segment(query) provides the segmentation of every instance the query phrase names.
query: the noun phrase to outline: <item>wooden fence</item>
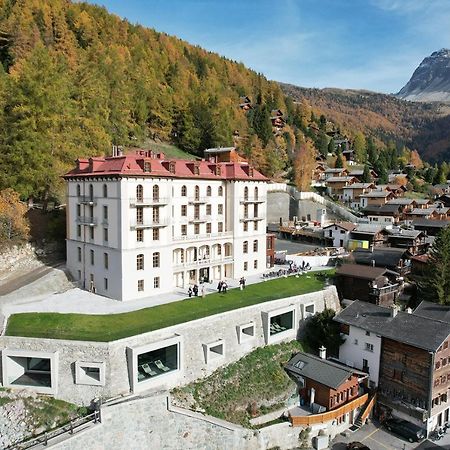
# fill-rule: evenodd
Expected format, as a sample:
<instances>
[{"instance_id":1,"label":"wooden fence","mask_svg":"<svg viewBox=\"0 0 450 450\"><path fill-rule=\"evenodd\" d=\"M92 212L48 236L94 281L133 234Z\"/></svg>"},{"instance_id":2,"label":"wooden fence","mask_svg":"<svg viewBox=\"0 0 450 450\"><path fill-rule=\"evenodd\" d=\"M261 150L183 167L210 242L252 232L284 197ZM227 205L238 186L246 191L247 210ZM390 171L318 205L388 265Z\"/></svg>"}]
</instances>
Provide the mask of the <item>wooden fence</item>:
<instances>
[{"instance_id":1,"label":"wooden fence","mask_svg":"<svg viewBox=\"0 0 450 450\"><path fill-rule=\"evenodd\" d=\"M376 393L372 395L372 397L369 402L366 406L361 416L361 422L364 424L368 417L369 417L370 413L372 410L376 400Z\"/></svg>"},{"instance_id":2,"label":"wooden fence","mask_svg":"<svg viewBox=\"0 0 450 450\"><path fill-rule=\"evenodd\" d=\"M307 426L320 423L325 423L333 420L345 414L350 412L363 405L367 402L369 396L367 393L356 399L334 410L319 414L315 414L306 416L294 416L291 414L289 414L289 418L293 426Z\"/></svg>"}]
</instances>

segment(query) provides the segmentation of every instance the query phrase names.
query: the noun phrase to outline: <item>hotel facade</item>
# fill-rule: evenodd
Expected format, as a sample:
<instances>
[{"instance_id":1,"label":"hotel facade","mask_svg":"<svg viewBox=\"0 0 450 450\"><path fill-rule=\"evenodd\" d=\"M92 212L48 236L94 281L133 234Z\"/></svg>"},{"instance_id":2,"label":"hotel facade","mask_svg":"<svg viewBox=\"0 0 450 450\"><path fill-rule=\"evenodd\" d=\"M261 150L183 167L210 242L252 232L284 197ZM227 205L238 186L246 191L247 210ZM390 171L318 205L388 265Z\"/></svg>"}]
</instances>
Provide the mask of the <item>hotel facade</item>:
<instances>
[{"instance_id":1,"label":"hotel facade","mask_svg":"<svg viewBox=\"0 0 450 450\"><path fill-rule=\"evenodd\" d=\"M138 150L135 154L77 160L77 167L64 176L67 182L67 266L72 276L85 289L93 291L101 295L123 301L142 298L172 291L177 288L187 289L190 284L242 277L262 272L266 267L266 178L247 163L178 160L165 158L164 154Z\"/></svg>"}]
</instances>

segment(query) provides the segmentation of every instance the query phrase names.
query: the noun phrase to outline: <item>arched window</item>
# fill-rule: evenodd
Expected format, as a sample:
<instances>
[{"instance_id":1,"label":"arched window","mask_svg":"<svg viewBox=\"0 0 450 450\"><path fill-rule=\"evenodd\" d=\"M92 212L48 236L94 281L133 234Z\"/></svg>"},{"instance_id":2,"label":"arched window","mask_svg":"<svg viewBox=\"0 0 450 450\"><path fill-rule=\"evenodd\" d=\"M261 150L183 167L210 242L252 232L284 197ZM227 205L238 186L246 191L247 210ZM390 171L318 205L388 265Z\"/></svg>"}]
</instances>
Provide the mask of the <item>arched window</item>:
<instances>
[{"instance_id":1,"label":"arched window","mask_svg":"<svg viewBox=\"0 0 450 450\"><path fill-rule=\"evenodd\" d=\"M244 200L248 200L248 187L245 187L244 192Z\"/></svg>"},{"instance_id":2,"label":"arched window","mask_svg":"<svg viewBox=\"0 0 450 450\"><path fill-rule=\"evenodd\" d=\"M103 197L106 198L108 197L108 188L106 184L104 184L103 187Z\"/></svg>"},{"instance_id":3,"label":"arched window","mask_svg":"<svg viewBox=\"0 0 450 450\"><path fill-rule=\"evenodd\" d=\"M77 192L77 196L81 196L81 187L78 183L77 185L76 192Z\"/></svg>"},{"instance_id":4,"label":"arched window","mask_svg":"<svg viewBox=\"0 0 450 450\"><path fill-rule=\"evenodd\" d=\"M142 202L143 200L143 186L141 185L137 185L136 190L136 199L138 202Z\"/></svg>"},{"instance_id":5,"label":"arched window","mask_svg":"<svg viewBox=\"0 0 450 450\"><path fill-rule=\"evenodd\" d=\"M154 254L153 252L153 267L156 268L160 267L160 254L159 252L155 252Z\"/></svg>"},{"instance_id":6,"label":"arched window","mask_svg":"<svg viewBox=\"0 0 450 450\"><path fill-rule=\"evenodd\" d=\"M195 186L195 200L199 200L200 198L200 190L199 186Z\"/></svg>"},{"instance_id":7,"label":"arched window","mask_svg":"<svg viewBox=\"0 0 450 450\"><path fill-rule=\"evenodd\" d=\"M223 196L223 187L221 186L219 186L218 190L218 194L219 196Z\"/></svg>"},{"instance_id":8,"label":"arched window","mask_svg":"<svg viewBox=\"0 0 450 450\"><path fill-rule=\"evenodd\" d=\"M243 253L248 253L248 241L244 241L243 244Z\"/></svg>"},{"instance_id":9,"label":"arched window","mask_svg":"<svg viewBox=\"0 0 450 450\"><path fill-rule=\"evenodd\" d=\"M89 196L91 201L93 200L94 196L94 189L92 184L90 184L89 187Z\"/></svg>"},{"instance_id":10,"label":"arched window","mask_svg":"<svg viewBox=\"0 0 450 450\"><path fill-rule=\"evenodd\" d=\"M144 270L144 255L142 254L138 254L136 258L136 266L137 270Z\"/></svg>"},{"instance_id":11,"label":"arched window","mask_svg":"<svg viewBox=\"0 0 450 450\"><path fill-rule=\"evenodd\" d=\"M211 196L211 186L207 186L207 196Z\"/></svg>"},{"instance_id":12,"label":"arched window","mask_svg":"<svg viewBox=\"0 0 450 450\"><path fill-rule=\"evenodd\" d=\"M255 187L254 192L255 201L256 200L258 200L258 187Z\"/></svg>"},{"instance_id":13,"label":"arched window","mask_svg":"<svg viewBox=\"0 0 450 450\"><path fill-rule=\"evenodd\" d=\"M184 184L181 188L181 196L187 196L187 189L185 185Z\"/></svg>"},{"instance_id":14,"label":"arched window","mask_svg":"<svg viewBox=\"0 0 450 450\"><path fill-rule=\"evenodd\" d=\"M153 188L153 200L155 201L159 200L159 187L158 185L154 185Z\"/></svg>"},{"instance_id":15,"label":"arched window","mask_svg":"<svg viewBox=\"0 0 450 450\"><path fill-rule=\"evenodd\" d=\"M258 251L258 240L254 240L253 243L253 251L256 252Z\"/></svg>"}]
</instances>

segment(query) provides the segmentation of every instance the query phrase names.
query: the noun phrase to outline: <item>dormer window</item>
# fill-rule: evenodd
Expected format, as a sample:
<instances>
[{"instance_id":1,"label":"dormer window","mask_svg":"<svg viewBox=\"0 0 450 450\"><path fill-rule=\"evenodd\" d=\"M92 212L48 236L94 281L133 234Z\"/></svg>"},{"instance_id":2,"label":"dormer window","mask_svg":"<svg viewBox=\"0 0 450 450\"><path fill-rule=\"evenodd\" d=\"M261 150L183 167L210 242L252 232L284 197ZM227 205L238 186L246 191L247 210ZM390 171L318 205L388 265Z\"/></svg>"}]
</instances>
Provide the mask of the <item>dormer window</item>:
<instances>
[{"instance_id":1,"label":"dormer window","mask_svg":"<svg viewBox=\"0 0 450 450\"><path fill-rule=\"evenodd\" d=\"M170 162L169 165L169 172L173 174L175 174L175 162Z\"/></svg>"},{"instance_id":2,"label":"dormer window","mask_svg":"<svg viewBox=\"0 0 450 450\"><path fill-rule=\"evenodd\" d=\"M215 170L216 176L221 176L221 167L222 166L216 165L216 169Z\"/></svg>"},{"instance_id":3,"label":"dormer window","mask_svg":"<svg viewBox=\"0 0 450 450\"><path fill-rule=\"evenodd\" d=\"M151 172L151 165L150 161L144 161L144 167L143 165L144 169L143 168L144 172L148 173Z\"/></svg>"},{"instance_id":4,"label":"dormer window","mask_svg":"<svg viewBox=\"0 0 450 450\"><path fill-rule=\"evenodd\" d=\"M254 171L253 167L249 166L249 172L248 170L249 176L249 177L253 177L254 175Z\"/></svg>"},{"instance_id":5,"label":"dormer window","mask_svg":"<svg viewBox=\"0 0 450 450\"><path fill-rule=\"evenodd\" d=\"M199 166L198 164L194 164L193 171L194 169L194 175L199 175Z\"/></svg>"}]
</instances>

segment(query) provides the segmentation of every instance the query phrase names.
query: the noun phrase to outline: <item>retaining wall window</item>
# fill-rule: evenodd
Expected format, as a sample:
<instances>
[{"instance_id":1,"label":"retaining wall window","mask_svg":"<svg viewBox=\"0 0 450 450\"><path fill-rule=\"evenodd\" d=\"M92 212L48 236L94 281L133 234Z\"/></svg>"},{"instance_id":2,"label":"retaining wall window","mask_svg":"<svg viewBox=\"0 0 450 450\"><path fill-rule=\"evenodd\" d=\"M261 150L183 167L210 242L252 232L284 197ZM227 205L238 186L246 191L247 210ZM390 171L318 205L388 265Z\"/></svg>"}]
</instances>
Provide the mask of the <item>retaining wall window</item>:
<instances>
[{"instance_id":1,"label":"retaining wall window","mask_svg":"<svg viewBox=\"0 0 450 450\"><path fill-rule=\"evenodd\" d=\"M290 311L285 313L274 316L270 318L269 330L269 334L272 336L291 329L293 328L294 318L294 311Z\"/></svg>"},{"instance_id":2,"label":"retaining wall window","mask_svg":"<svg viewBox=\"0 0 450 450\"><path fill-rule=\"evenodd\" d=\"M289 306L268 312L262 312L264 336L267 344L277 342L290 337L294 337L297 329L297 309L295 305L289 305Z\"/></svg>"},{"instance_id":3,"label":"retaining wall window","mask_svg":"<svg viewBox=\"0 0 450 450\"><path fill-rule=\"evenodd\" d=\"M179 366L179 344L174 344L166 347L162 347L157 349L142 353L137 355L137 362L138 368L137 381L142 382L152 378L170 373L170 372L178 370Z\"/></svg>"},{"instance_id":4,"label":"retaining wall window","mask_svg":"<svg viewBox=\"0 0 450 450\"><path fill-rule=\"evenodd\" d=\"M88 385L101 386L105 385L105 362L83 362L77 361L75 364L75 380L76 384Z\"/></svg>"},{"instance_id":5,"label":"retaining wall window","mask_svg":"<svg viewBox=\"0 0 450 450\"><path fill-rule=\"evenodd\" d=\"M248 341L253 340L255 336L255 325L253 322L249 323L237 326L238 340L239 343L241 344Z\"/></svg>"},{"instance_id":6,"label":"retaining wall window","mask_svg":"<svg viewBox=\"0 0 450 450\"><path fill-rule=\"evenodd\" d=\"M312 304L307 304L302 306L303 308L303 318L305 319L314 315L315 313L316 312L314 303L310 303Z\"/></svg>"},{"instance_id":7,"label":"retaining wall window","mask_svg":"<svg viewBox=\"0 0 450 450\"><path fill-rule=\"evenodd\" d=\"M219 340L208 344L203 344L204 351L205 357L205 362L208 363L219 358L223 358L225 354L225 343L223 340Z\"/></svg>"}]
</instances>

